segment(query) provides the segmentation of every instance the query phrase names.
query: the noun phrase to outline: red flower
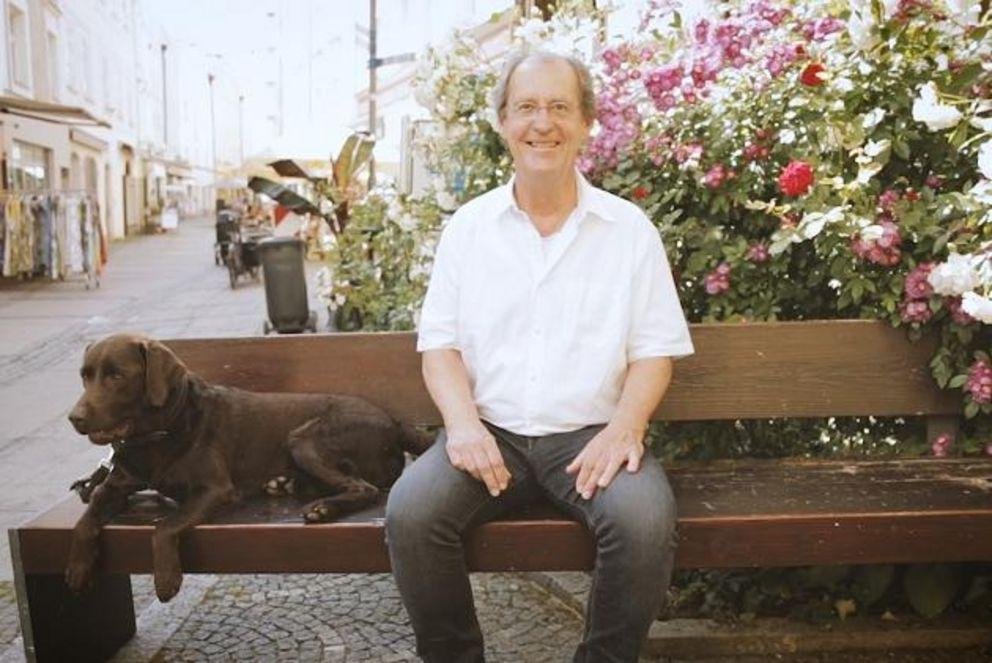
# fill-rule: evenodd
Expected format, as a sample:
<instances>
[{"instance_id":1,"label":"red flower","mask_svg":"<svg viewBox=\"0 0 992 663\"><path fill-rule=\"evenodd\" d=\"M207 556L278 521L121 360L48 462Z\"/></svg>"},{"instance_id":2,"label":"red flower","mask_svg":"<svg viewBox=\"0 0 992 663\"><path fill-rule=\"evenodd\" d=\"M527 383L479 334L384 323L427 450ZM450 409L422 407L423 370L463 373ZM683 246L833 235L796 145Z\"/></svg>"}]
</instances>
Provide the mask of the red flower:
<instances>
[{"instance_id":1,"label":"red flower","mask_svg":"<svg viewBox=\"0 0 992 663\"><path fill-rule=\"evenodd\" d=\"M811 167L808 163L802 161L794 160L789 163L782 171L778 178L778 183L780 191L787 196L795 197L805 194L811 187L814 180L813 171Z\"/></svg>"},{"instance_id":2,"label":"red flower","mask_svg":"<svg viewBox=\"0 0 992 663\"><path fill-rule=\"evenodd\" d=\"M638 200L641 200L645 198L649 195L649 190L644 186L639 184L633 191L633 197Z\"/></svg>"},{"instance_id":3,"label":"red flower","mask_svg":"<svg viewBox=\"0 0 992 663\"><path fill-rule=\"evenodd\" d=\"M814 62L807 65L803 70L800 77L801 84L811 87L816 87L822 85L825 81L818 75L822 72L826 70L820 63Z\"/></svg>"}]
</instances>

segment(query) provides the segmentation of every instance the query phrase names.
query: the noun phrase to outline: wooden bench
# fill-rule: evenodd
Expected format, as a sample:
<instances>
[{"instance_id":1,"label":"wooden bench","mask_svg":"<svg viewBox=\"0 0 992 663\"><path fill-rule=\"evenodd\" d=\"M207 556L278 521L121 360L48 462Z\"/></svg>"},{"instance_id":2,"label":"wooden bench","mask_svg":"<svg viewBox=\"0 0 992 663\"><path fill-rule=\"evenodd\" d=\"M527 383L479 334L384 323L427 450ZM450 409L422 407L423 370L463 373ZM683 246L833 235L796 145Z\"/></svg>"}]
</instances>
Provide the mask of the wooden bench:
<instances>
[{"instance_id":1,"label":"wooden bench","mask_svg":"<svg viewBox=\"0 0 992 663\"><path fill-rule=\"evenodd\" d=\"M681 567L795 566L816 564L992 561L992 459L932 459L847 461L720 461L669 468L680 510L677 564ZM955 429L961 405L957 395L936 389L928 370L933 342L909 343L902 332L868 320L735 325L695 325L692 331L698 354L677 364L675 381L656 418L667 420L703 420L860 415L925 415L930 436ZM9 533L23 636L29 658L47 661L103 659L133 636L135 625L129 574L151 572L151 513L140 510L121 516L101 536L101 576L97 588L83 597L68 596L62 578L72 527L84 508L74 495ZM195 371L210 380L257 391L337 392L361 395L383 406L397 418L416 424L439 424L439 417L423 386L412 334L389 333L292 337L167 341L168 345ZM389 571L380 506L331 524L302 525L294 502L261 498L191 532L182 542L182 561L186 573L364 573ZM524 512L477 528L467 542L468 564L476 571L591 569L594 549L584 528L541 504Z\"/></svg>"}]
</instances>

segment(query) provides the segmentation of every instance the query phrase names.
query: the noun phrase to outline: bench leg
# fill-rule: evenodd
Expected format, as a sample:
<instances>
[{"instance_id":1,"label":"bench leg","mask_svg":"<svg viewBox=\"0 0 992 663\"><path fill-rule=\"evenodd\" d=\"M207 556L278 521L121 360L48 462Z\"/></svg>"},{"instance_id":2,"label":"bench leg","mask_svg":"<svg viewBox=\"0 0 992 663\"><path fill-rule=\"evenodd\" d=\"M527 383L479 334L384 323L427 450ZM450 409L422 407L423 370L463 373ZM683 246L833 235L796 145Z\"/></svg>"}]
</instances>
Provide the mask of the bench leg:
<instances>
[{"instance_id":1,"label":"bench leg","mask_svg":"<svg viewBox=\"0 0 992 663\"><path fill-rule=\"evenodd\" d=\"M136 629L130 576L126 574L108 574L97 577L93 588L79 596L71 594L66 587L63 574L25 574L17 540L17 530L10 530L10 537L15 586L23 642L27 661L39 663L73 661L86 662L107 660L134 635Z\"/></svg>"}]
</instances>

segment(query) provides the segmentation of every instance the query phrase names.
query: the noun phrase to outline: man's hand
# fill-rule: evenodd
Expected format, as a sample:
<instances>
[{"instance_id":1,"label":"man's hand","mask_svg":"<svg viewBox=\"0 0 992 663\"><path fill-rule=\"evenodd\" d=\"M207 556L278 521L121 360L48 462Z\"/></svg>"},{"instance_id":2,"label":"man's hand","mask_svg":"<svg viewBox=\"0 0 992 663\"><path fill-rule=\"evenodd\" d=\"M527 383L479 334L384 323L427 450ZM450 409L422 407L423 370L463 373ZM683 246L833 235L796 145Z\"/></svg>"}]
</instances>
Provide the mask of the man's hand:
<instances>
[{"instance_id":1,"label":"man's hand","mask_svg":"<svg viewBox=\"0 0 992 663\"><path fill-rule=\"evenodd\" d=\"M644 452L643 440L645 428L616 425L611 423L590 440L583 449L567 467L565 471L570 474L577 474L576 483L576 491L586 499L591 499L597 488L607 488L622 465L626 463L628 472L633 473L637 471Z\"/></svg>"},{"instance_id":2,"label":"man's hand","mask_svg":"<svg viewBox=\"0 0 992 663\"><path fill-rule=\"evenodd\" d=\"M492 496L497 496L507 488L511 476L506 467L494 438L480 421L473 424L446 428L446 451L453 466L468 473L476 479L484 483Z\"/></svg>"}]
</instances>

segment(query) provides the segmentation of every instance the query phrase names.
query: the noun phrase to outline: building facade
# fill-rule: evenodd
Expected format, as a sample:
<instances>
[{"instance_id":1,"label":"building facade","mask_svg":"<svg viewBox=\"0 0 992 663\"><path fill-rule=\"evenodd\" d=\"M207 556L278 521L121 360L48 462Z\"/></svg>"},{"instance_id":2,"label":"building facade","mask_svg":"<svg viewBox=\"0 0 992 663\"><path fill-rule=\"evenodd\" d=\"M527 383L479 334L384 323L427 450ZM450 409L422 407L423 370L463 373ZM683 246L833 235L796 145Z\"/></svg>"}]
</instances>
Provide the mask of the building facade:
<instances>
[{"instance_id":1,"label":"building facade","mask_svg":"<svg viewBox=\"0 0 992 663\"><path fill-rule=\"evenodd\" d=\"M213 109L218 116L231 115L230 98L237 93L213 94L207 63L173 42L169 34L149 20L142 0L1 0L3 41L0 55L0 148L3 166L2 190L84 191L95 197L104 229L111 239L153 228L164 205L172 204L188 215L208 211L213 207L216 159L211 128L211 101L228 105Z\"/></svg>"}]
</instances>

